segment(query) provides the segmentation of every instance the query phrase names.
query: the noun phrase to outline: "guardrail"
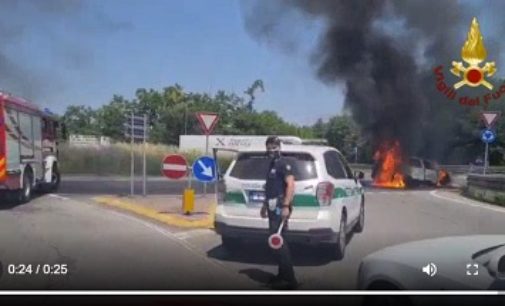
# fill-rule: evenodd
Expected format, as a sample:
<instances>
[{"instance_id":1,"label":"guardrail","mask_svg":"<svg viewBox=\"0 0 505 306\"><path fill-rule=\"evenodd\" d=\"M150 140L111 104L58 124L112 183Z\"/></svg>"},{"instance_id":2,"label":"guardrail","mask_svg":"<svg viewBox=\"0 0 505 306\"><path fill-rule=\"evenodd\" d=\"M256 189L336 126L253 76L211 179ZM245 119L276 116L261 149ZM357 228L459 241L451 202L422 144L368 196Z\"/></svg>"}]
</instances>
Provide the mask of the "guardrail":
<instances>
[{"instance_id":1,"label":"guardrail","mask_svg":"<svg viewBox=\"0 0 505 306\"><path fill-rule=\"evenodd\" d=\"M453 174L482 174L484 169L483 170L483 166L465 165L440 165L441 168ZM505 166L493 166L486 169L486 174L505 174ZM350 164L351 168L357 170L371 170L373 165L369 164Z\"/></svg>"},{"instance_id":2,"label":"guardrail","mask_svg":"<svg viewBox=\"0 0 505 306\"><path fill-rule=\"evenodd\" d=\"M465 194L473 198L500 205L505 207L505 175L501 174L492 174L488 175L474 174L469 174L467 178L467 186L465 189Z\"/></svg>"},{"instance_id":3,"label":"guardrail","mask_svg":"<svg viewBox=\"0 0 505 306\"><path fill-rule=\"evenodd\" d=\"M467 179L468 187L473 186L493 190L501 191L505 191L505 175L496 174L492 175L488 175L470 174Z\"/></svg>"}]
</instances>

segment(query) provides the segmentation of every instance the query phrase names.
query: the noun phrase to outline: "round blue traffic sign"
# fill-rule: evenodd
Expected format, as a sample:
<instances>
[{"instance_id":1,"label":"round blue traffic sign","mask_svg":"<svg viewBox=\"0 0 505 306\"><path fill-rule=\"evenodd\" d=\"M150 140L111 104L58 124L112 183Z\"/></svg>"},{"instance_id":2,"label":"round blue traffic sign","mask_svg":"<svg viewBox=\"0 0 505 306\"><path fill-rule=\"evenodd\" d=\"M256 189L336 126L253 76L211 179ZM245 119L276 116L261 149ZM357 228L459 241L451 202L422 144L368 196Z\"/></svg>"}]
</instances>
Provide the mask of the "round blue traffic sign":
<instances>
[{"instance_id":1,"label":"round blue traffic sign","mask_svg":"<svg viewBox=\"0 0 505 306\"><path fill-rule=\"evenodd\" d=\"M210 157L206 156L202 156L194 161L192 168L194 176L198 181L205 182L213 182L216 178L216 164L214 159Z\"/></svg>"},{"instance_id":2,"label":"round blue traffic sign","mask_svg":"<svg viewBox=\"0 0 505 306\"><path fill-rule=\"evenodd\" d=\"M496 135L494 131L490 129L484 129L481 133L481 140L485 143L489 143L487 144L494 142L496 139Z\"/></svg>"}]
</instances>

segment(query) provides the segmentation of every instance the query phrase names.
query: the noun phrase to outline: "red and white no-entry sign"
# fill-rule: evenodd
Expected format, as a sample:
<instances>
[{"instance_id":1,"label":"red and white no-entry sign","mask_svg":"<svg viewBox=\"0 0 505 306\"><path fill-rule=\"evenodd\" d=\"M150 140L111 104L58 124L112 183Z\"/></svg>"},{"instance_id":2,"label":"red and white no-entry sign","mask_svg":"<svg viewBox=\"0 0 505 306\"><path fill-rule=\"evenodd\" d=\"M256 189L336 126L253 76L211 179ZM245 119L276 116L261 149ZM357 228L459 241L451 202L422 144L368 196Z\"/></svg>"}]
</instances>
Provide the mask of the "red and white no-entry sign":
<instances>
[{"instance_id":1,"label":"red and white no-entry sign","mask_svg":"<svg viewBox=\"0 0 505 306\"><path fill-rule=\"evenodd\" d=\"M182 178L186 176L188 171L187 161L182 155L172 154L165 157L162 162L162 171L163 175L170 179L178 179Z\"/></svg>"}]
</instances>

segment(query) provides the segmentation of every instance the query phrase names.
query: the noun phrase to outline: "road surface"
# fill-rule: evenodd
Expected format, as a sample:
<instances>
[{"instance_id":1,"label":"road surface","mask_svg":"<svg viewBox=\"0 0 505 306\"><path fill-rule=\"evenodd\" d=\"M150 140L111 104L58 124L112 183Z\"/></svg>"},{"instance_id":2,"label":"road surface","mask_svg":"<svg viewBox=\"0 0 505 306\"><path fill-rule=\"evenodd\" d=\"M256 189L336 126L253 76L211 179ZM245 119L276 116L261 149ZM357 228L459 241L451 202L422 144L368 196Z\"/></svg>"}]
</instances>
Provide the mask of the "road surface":
<instances>
[{"instance_id":1,"label":"road surface","mask_svg":"<svg viewBox=\"0 0 505 306\"><path fill-rule=\"evenodd\" d=\"M230 254L221 247L219 237L213 231L202 229L178 230L104 207L94 203L89 192L79 193L63 186L61 194L40 196L28 204L16 206L3 205L0 211L0 259L3 269L0 279L0 289L266 289L265 282L277 271L266 244L246 243L239 254ZM453 235L492 234L504 234L505 209L485 204L476 204L447 191L430 189L414 190L386 190L368 189L366 193L366 219L364 233L354 235L351 239L344 259L340 261L333 260L330 252L315 247L293 246L292 250L298 278L302 284L301 289L355 289L360 260L368 254L388 246L415 240ZM8 264L68 264L70 275L11 276L8 272Z\"/></svg>"},{"instance_id":2,"label":"road surface","mask_svg":"<svg viewBox=\"0 0 505 306\"><path fill-rule=\"evenodd\" d=\"M93 195L106 194L121 195L130 194L130 182L128 177L108 177L86 176L65 176L62 180L59 192L65 194L84 195ZM163 177L149 177L147 181L147 190L148 194L156 195L163 194L181 194L183 189L188 185L187 179L175 180L169 180ZM204 188L204 184L193 180L191 184L196 193L203 193ZM137 177L134 186L136 194L142 194L142 183L141 178ZM206 187L209 192L213 191L214 184L210 183Z\"/></svg>"}]
</instances>

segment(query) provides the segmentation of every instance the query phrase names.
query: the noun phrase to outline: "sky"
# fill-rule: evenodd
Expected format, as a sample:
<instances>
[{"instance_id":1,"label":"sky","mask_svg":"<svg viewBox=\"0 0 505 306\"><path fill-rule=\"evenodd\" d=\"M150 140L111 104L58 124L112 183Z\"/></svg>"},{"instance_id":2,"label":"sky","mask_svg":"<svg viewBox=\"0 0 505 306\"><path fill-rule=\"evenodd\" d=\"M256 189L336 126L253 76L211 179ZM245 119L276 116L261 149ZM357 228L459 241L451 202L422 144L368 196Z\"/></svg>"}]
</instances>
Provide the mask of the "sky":
<instances>
[{"instance_id":1,"label":"sky","mask_svg":"<svg viewBox=\"0 0 505 306\"><path fill-rule=\"evenodd\" d=\"M239 1L221 0L190 0L186 1L166 0L56 0L43 3L28 0L20 5L8 0L0 0L4 7L0 24L0 35L4 36L1 51L11 65L9 71L18 70L12 80L0 78L0 87L15 94L24 95L41 105L61 114L68 105L88 105L95 108L110 101L114 93L132 99L137 88L150 88L159 89L177 83L190 91L214 93L219 89L240 94L257 79L263 79L266 92L257 94L256 107L260 110L274 110L287 121L298 124L312 124L319 118L327 119L341 111L343 102L342 88L326 86L317 80L307 58L312 45L317 42L317 24L311 29L300 28L301 41L307 44L290 52L282 52L252 38L244 28L244 6Z\"/></svg>"},{"instance_id":2,"label":"sky","mask_svg":"<svg viewBox=\"0 0 505 306\"><path fill-rule=\"evenodd\" d=\"M324 25L304 18L295 28L281 29L285 42L296 42L283 47L264 39L255 39L246 29L244 16L247 12L248 1L217 0L0 0L0 88L29 99L60 114L70 105L88 105L94 108L109 102L114 94L132 99L137 88L159 89L177 83L188 91L214 93L221 90L240 94L257 79L263 79L266 92L258 93L255 107L260 110L272 110L288 121L299 125L314 124L318 118L327 119L343 111L344 85L328 86L318 80L310 60ZM491 7L481 12L482 1L467 1L465 5L474 5L486 39L492 35L501 40L504 23Z\"/></svg>"}]
</instances>

